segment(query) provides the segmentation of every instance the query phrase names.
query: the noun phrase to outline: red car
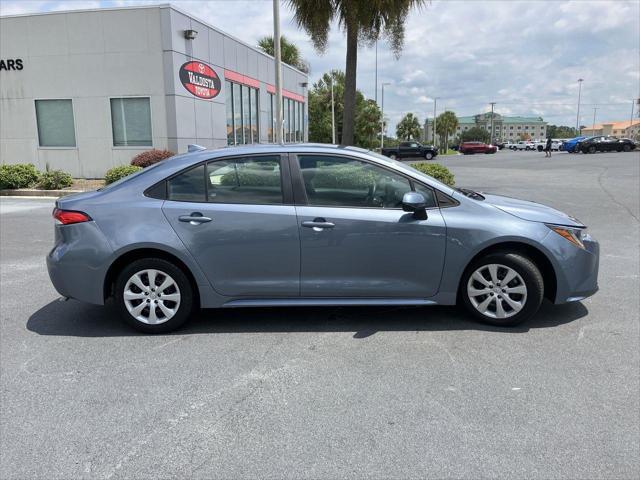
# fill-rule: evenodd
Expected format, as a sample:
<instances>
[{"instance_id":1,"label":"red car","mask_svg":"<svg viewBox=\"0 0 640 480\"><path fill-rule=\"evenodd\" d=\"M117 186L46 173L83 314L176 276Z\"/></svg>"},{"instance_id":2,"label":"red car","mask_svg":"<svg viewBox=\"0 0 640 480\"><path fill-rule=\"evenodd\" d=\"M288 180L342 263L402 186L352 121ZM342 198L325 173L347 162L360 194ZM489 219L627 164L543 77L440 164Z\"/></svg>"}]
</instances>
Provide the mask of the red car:
<instances>
[{"instance_id":1,"label":"red car","mask_svg":"<svg viewBox=\"0 0 640 480\"><path fill-rule=\"evenodd\" d=\"M465 154L483 153L488 154L495 154L497 151L497 147L492 145L488 145L482 142L476 141L472 141L468 142L463 142L459 148L459 152Z\"/></svg>"}]
</instances>

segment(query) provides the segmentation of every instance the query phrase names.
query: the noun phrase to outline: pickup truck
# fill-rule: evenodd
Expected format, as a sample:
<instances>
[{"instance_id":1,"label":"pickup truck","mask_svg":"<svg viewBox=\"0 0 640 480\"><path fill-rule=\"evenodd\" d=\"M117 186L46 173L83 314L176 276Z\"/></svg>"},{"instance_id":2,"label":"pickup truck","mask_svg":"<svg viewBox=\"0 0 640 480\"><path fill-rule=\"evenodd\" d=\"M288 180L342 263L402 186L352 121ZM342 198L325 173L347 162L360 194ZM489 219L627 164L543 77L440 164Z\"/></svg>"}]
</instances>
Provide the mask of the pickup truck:
<instances>
[{"instance_id":1,"label":"pickup truck","mask_svg":"<svg viewBox=\"0 0 640 480\"><path fill-rule=\"evenodd\" d=\"M407 142L401 142L398 147L382 148L381 154L393 159L423 158L430 160L438 155L438 148L430 145L423 145L414 141L409 141Z\"/></svg>"}]
</instances>

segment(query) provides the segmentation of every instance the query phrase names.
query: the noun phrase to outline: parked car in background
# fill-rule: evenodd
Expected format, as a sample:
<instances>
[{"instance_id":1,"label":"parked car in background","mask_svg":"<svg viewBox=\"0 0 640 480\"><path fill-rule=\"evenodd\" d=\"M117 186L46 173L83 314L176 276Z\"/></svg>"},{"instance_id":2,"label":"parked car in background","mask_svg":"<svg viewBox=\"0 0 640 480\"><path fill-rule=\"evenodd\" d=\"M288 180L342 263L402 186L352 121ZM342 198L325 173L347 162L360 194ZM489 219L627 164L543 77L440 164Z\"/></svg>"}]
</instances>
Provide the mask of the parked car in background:
<instances>
[{"instance_id":1,"label":"parked car in background","mask_svg":"<svg viewBox=\"0 0 640 480\"><path fill-rule=\"evenodd\" d=\"M575 153L575 149L577 144L581 141L588 138L590 138L586 136L580 136L570 139L564 140L559 147L560 151L565 151L569 153Z\"/></svg>"},{"instance_id":2,"label":"parked car in background","mask_svg":"<svg viewBox=\"0 0 640 480\"><path fill-rule=\"evenodd\" d=\"M459 152L465 154L465 155L470 154L482 153L487 154L495 154L497 151L497 147L493 145L489 145L482 142L476 141L462 142L459 147Z\"/></svg>"},{"instance_id":3,"label":"parked car in background","mask_svg":"<svg viewBox=\"0 0 640 480\"><path fill-rule=\"evenodd\" d=\"M509 141L508 141L504 144L504 148L512 150L515 150L515 146L516 144Z\"/></svg>"},{"instance_id":4,"label":"parked car in background","mask_svg":"<svg viewBox=\"0 0 640 480\"><path fill-rule=\"evenodd\" d=\"M496 140L491 143L491 144L495 146L500 150L501 150L504 148L505 148L506 143L501 141Z\"/></svg>"},{"instance_id":5,"label":"parked car in background","mask_svg":"<svg viewBox=\"0 0 640 480\"><path fill-rule=\"evenodd\" d=\"M545 150L547 141L544 138L543 140L539 140L534 142L537 151L542 152ZM552 151L559 151L561 142L561 140L557 139L552 139L551 148Z\"/></svg>"},{"instance_id":6,"label":"parked car in background","mask_svg":"<svg viewBox=\"0 0 640 480\"><path fill-rule=\"evenodd\" d=\"M609 152L613 151L620 152L628 152L634 150L636 147L636 143L629 139L622 139L612 136L595 136L578 142L576 149L583 153Z\"/></svg>"},{"instance_id":7,"label":"parked car in background","mask_svg":"<svg viewBox=\"0 0 640 480\"><path fill-rule=\"evenodd\" d=\"M412 141L408 141L406 142L402 142L396 147L383 148L381 152L384 155L390 158L395 159L423 158L427 160L431 160L438 155L438 148L431 145L423 145L418 142Z\"/></svg>"},{"instance_id":8,"label":"parked car in background","mask_svg":"<svg viewBox=\"0 0 640 480\"><path fill-rule=\"evenodd\" d=\"M515 145L515 150L525 150L527 151L536 149L535 145L532 141L526 140L528 141L518 141Z\"/></svg>"},{"instance_id":9,"label":"parked car in background","mask_svg":"<svg viewBox=\"0 0 640 480\"><path fill-rule=\"evenodd\" d=\"M159 333L179 328L197 308L229 308L267 306L299 306L464 305L478 320L502 326L515 325L535 315L544 297L557 304L582 300L598 291L599 246L580 221L550 207L528 201L449 187L409 166L359 148L300 144L251 146L199 151L173 157L98 190L57 199L55 209L55 245L46 258L52 285L64 297L101 305L109 298L127 323L144 332Z\"/></svg>"}]
</instances>

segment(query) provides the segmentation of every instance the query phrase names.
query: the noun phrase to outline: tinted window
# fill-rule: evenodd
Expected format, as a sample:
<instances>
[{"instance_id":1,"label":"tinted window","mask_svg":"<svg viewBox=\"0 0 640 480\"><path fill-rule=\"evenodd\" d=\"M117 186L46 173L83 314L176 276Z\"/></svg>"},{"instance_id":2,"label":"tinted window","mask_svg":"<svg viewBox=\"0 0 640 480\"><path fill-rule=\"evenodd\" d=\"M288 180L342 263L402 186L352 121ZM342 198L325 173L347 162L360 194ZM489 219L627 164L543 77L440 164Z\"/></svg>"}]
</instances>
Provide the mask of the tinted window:
<instances>
[{"instance_id":1,"label":"tinted window","mask_svg":"<svg viewBox=\"0 0 640 480\"><path fill-rule=\"evenodd\" d=\"M207 167L208 197L209 202L220 203L251 204L283 204L283 198L279 156L261 156L259 157L246 157L210 162Z\"/></svg>"},{"instance_id":2,"label":"tinted window","mask_svg":"<svg viewBox=\"0 0 640 480\"><path fill-rule=\"evenodd\" d=\"M178 175L167 181L167 195L169 200L197 202L205 202L204 164L196 167Z\"/></svg>"},{"instance_id":3,"label":"tinted window","mask_svg":"<svg viewBox=\"0 0 640 480\"><path fill-rule=\"evenodd\" d=\"M403 195L411 189L408 180L402 176L366 162L340 157L301 155L299 161L309 205L330 206L393 208L401 208Z\"/></svg>"},{"instance_id":4,"label":"tinted window","mask_svg":"<svg viewBox=\"0 0 640 480\"><path fill-rule=\"evenodd\" d=\"M152 146L152 141L150 103L149 97L142 98L133 97L129 98L111 98L111 110L113 141L113 146Z\"/></svg>"},{"instance_id":5,"label":"tinted window","mask_svg":"<svg viewBox=\"0 0 640 480\"><path fill-rule=\"evenodd\" d=\"M64 99L58 100L35 100L36 116L38 130L39 144L42 147L75 147L76 145L72 100Z\"/></svg>"}]
</instances>

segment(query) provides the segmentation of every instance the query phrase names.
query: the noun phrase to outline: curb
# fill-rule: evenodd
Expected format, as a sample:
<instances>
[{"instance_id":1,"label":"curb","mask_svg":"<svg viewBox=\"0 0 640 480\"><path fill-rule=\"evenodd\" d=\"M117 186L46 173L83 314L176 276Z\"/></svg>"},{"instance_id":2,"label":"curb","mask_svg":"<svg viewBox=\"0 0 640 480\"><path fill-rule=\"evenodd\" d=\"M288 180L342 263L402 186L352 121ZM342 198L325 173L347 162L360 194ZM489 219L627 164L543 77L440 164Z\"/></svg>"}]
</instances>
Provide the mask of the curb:
<instances>
[{"instance_id":1,"label":"curb","mask_svg":"<svg viewBox=\"0 0 640 480\"><path fill-rule=\"evenodd\" d=\"M27 189L4 189L0 191L0 196L21 197L34 197L57 198L68 195L85 192L81 190L49 190Z\"/></svg>"}]
</instances>

